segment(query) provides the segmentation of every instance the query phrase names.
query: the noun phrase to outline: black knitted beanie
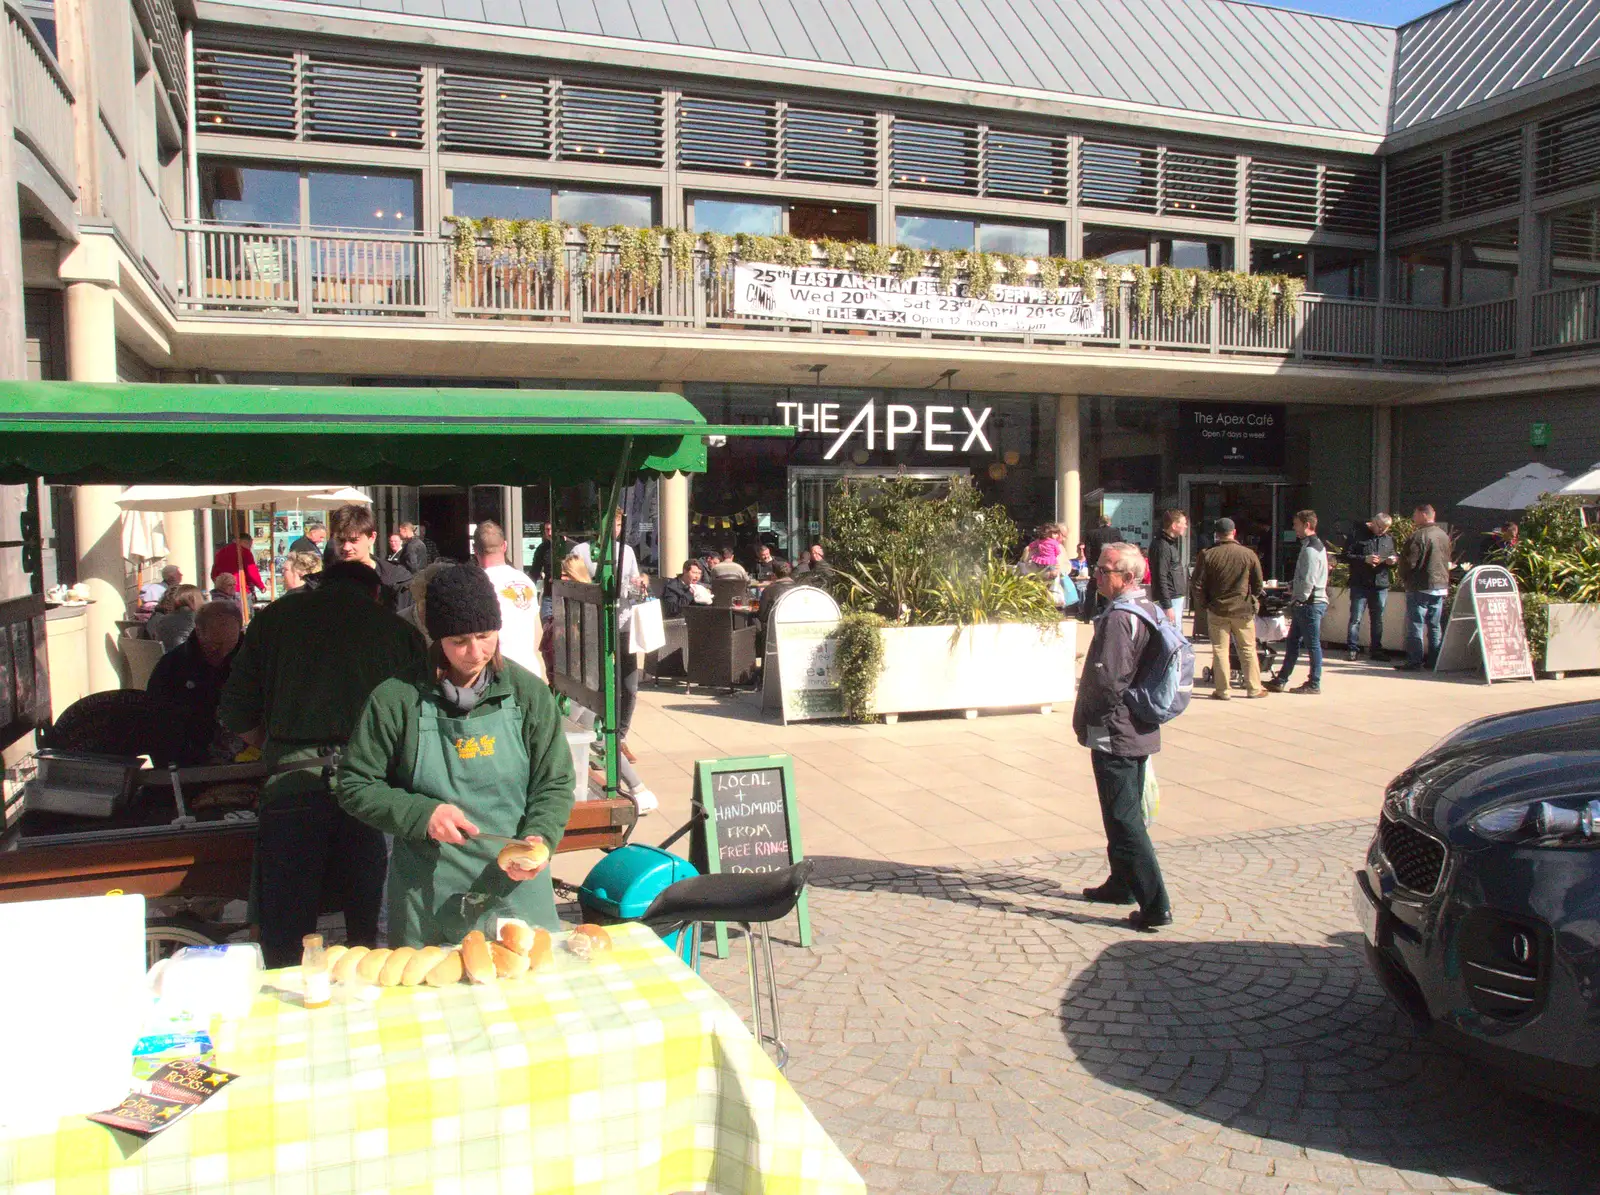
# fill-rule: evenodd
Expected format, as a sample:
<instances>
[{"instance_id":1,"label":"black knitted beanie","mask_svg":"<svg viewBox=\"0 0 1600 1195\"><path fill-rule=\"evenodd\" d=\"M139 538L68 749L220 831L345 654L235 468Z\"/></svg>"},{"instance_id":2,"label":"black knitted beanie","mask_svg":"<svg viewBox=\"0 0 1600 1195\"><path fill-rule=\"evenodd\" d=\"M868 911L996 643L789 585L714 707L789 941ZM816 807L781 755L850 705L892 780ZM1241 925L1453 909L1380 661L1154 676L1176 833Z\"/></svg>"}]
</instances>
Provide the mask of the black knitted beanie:
<instances>
[{"instance_id":1,"label":"black knitted beanie","mask_svg":"<svg viewBox=\"0 0 1600 1195\"><path fill-rule=\"evenodd\" d=\"M427 633L435 641L448 637L501 629L502 622L500 605L493 584L481 567L474 564L443 569L429 581L426 592L425 617Z\"/></svg>"}]
</instances>

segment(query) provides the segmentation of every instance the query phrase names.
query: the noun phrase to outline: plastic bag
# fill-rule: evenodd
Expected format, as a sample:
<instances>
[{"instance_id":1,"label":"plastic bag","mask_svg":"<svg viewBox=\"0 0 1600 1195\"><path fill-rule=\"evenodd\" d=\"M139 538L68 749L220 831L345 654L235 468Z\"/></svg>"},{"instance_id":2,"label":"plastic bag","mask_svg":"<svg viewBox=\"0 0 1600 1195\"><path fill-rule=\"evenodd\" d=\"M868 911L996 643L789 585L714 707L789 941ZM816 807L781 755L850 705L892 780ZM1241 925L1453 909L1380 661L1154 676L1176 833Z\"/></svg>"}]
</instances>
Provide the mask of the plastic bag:
<instances>
[{"instance_id":1,"label":"plastic bag","mask_svg":"<svg viewBox=\"0 0 1600 1195\"><path fill-rule=\"evenodd\" d=\"M663 649L667 645L661 601L652 598L641 602L632 607L630 650L636 653L649 653Z\"/></svg>"},{"instance_id":2,"label":"plastic bag","mask_svg":"<svg viewBox=\"0 0 1600 1195\"><path fill-rule=\"evenodd\" d=\"M1149 826L1155 822L1159 813L1160 803L1160 793L1153 758L1146 758L1144 769L1141 803L1144 825Z\"/></svg>"}]
</instances>

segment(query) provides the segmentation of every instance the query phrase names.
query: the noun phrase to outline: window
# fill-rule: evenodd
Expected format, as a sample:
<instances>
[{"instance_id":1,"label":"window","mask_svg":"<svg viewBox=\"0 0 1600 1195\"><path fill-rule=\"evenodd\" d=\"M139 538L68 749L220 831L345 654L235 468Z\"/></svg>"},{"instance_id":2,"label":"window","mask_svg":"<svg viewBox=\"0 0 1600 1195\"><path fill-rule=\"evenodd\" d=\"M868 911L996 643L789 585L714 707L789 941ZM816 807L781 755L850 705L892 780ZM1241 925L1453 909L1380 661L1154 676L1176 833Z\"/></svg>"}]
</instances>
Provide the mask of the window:
<instances>
[{"instance_id":1,"label":"window","mask_svg":"<svg viewBox=\"0 0 1600 1195\"><path fill-rule=\"evenodd\" d=\"M697 198L690 202L690 223L694 232L714 232L731 235L744 234L763 236L775 236L783 233L784 207L783 203L721 199Z\"/></svg>"},{"instance_id":2,"label":"window","mask_svg":"<svg viewBox=\"0 0 1600 1195\"><path fill-rule=\"evenodd\" d=\"M1278 274L1304 278L1308 277L1310 250L1306 245L1292 245L1263 242L1251 242L1250 272L1254 274Z\"/></svg>"},{"instance_id":3,"label":"window","mask_svg":"<svg viewBox=\"0 0 1600 1195\"><path fill-rule=\"evenodd\" d=\"M1082 253L1083 258L1089 260L1101 260L1114 265L1149 265L1151 234L1140 230L1086 227L1084 231Z\"/></svg>"},{"instance_id":4,"label":"window","mask_svg":"<svg viewBox=\"0 0 1600 1195\"><path fill-rule=\"evenodd\" d=\"M48 0L26 0L21 6L22 11L31 19L35 27L54 55L59 58L56 41L56 25L53 3Z\"/></svg>"},{"instance_id":5,"label":"window","mask_svg":"<svg viewBox=\"0 0 1600 1195\"><path fill-rule=\"evenodd\" d=\"M226 162L204 161L200 169L200 199L202 220L239 225L300 225L299 171L295 169L248 166Z\"/></svg>"},{"instance_id":6,"label":"window","mask_svg":"<svg viewBox=\"0 0 1600 1195\"><path fill-rule=\"evenodd\" d=\"M576 225L589 224L603 227L617 225L632 227L651 227L655 224L653 196L646 194L580 189L560 189L555 194L555 216L564 222Z\"/></svg>"},{"instance_id":7,"label":"window","mask_svg":"<svg viewBox=\"0 0 1600 1195\"><path fill-rule=\"evenodd\" d=\"M1310 289L1331 298L1372 298L1375 291L1375 254L1367 251L1318 246L1313 251L1313 284Z\"/></svg>"},{"instance_id":8,"label":"window","mask_svg":"<svg viewBox=\"0 0 1600 1195\"><path fill-rule=\"evenodd\" d=\"M438 135L440 148L454 151L549 157L552 144L552 111L551 90L548 80L485 76L442 69L438 84Z\"/></svg>"},{"instance_id":9,"label":"window","mask_svg":"<svg viewBox=\"0 0 1600 1195\"><path fill-rule=\"evenodd\" d=\"M770 101L739 101L730 99L684 95L679 102L677 133L680 165L685 169L776 176L778 172L779 123L777 105Z\"/></svg>"},{"instance_id":10,"label":"window","mask_svg":"<svg viewBox=\"0 0 1600 1195\"><path fill-rule=\"evenodd\" d=\"M1518 231L1514 224L1506 224L1476 232L1461 242L1461 292L1459 301L1463 306L1512 298L1515 296L1518 273Z\"/></svg>"},{"instance_id":11,"label":"window","mask_svg":"<svg viewBox=\"0 0 1600 1195\"><path fill-rule=\"evenodd\" d=\"M1414 250L1398 255L1393 262L1394 298L1396 302L1409 305L1443 307L1449 292L1451 249L1447 245Z\"/></svg>"},{"instance_id":12,"label":"window","mask_svg":"<svg viewBox=\"0 0 1600 1195\"><path fill-rule=\"evenodd\" d=\"M789 205L789 231L791 235L814 240L830 239L850 241L872 241L874 233L873 209L864 206L840 205L820 203L794 202Z\"/></svg>"},{"instance_id":13,"label":"window","mask_svg":"<svg viewBox=\"0 0 1600 1195\"><path fill-rule=\"evenodd\" d=\"M1548 248L1547 268L1548 284L1553 288L1582 285L1600 280L1600 208L1593 205L1551 216L1548 221L1546 241Z\"/></svg>"},{"instance_id":14,"label":"window","mask_svg":"<svg viewBox=\"0 0 1600 1195\"><path fill-rule=\"evenodd\" d=\"M529 183L453 177L450 181L452 214L477 219L496 217L507 219L550 219L552 212L552 190L547 186Z\"/></svg>"},{"instance_id":15,"label":"window","mask_svg":"<svg viewBox=\"0 0 1600 1195\"><path fill-rule=\"evenodd\" d=\"M366 230L415 231L419 226L418 179L412 174L364 174L350 172L307 170L309 197L309 222L312 227Z\"/></svg>"},{"instance_id":16,"label":"window","mask_svg":"<svg viewBox=\"0 0 1600 1195\"><path fill-rule=\"evenodd\" d=\"M1030 256L1048 255L1052 250L1052 231L1049 226L1014 223L982 222L967 217L908 213L899 213L896 218L896 239L899 244L918 249L976 250L989 253L1006 253Z\"/></svg>"},{"instance_id":17,"label":"window","mask_svg":"<svg viewBox=\"0 0 1600 1195\"><path fill-rule=\"evenodd\" d=\"M1162 238L1159 243L1159 263L1165 266L1190 269L1217 270L1232 269L1232 242L1170 238Z\"/></svg>"}]
</instances>

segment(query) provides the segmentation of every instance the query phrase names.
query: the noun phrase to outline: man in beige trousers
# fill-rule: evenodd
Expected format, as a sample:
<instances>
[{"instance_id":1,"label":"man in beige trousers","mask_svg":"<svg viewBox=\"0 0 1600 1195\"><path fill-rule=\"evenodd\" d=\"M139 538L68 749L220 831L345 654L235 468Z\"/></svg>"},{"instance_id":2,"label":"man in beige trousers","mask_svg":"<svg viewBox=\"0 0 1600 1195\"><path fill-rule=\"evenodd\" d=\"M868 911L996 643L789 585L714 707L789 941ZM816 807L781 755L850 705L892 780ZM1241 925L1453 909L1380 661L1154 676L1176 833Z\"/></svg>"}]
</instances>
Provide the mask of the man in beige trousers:
<instances>
[{"instance_id":1,"label":"man in beige trousers","mask_svg":"<svg viewBox=\"0 0 1600 1195\"><path fill-rule=\"evenodd\" d=\"M1260 560L1254 551L1237 542L1235 521L1225 517L1214 521L1215 544L1202 552L1196 564L1191 585L1197 607L1206 610L1208 631L1213 647L1213 698L1224 701L1230 698L1230 643L1236 643L1247 698L1262 698L1268 695L1261 679L1254 624L1264 581Z\"/></svg>"}]
</instances>

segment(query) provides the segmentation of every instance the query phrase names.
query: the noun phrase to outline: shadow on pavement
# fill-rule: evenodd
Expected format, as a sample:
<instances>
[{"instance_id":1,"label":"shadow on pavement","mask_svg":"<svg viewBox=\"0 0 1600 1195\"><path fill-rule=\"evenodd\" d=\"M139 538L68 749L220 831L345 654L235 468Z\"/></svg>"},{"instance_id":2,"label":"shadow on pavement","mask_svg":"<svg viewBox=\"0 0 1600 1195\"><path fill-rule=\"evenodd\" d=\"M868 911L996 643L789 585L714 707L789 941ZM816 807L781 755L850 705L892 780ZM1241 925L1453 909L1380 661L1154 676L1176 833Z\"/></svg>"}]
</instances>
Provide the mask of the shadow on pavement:
<instances>
[{"instance_id":1,"label":"shadow on pavement","mask_svg":"<svg viewBox=\"0 0 1600 1195\"><path fill-rule=\"evenodd\" d=\"M1174 1111L1247 1134L1407 1172L1507 1191L1590 1195L1600 1189L1600 1120L1519 1094L1481 1067L1419 1039L1367 972L1358 934L1336 934L1320 946L1252 941L1183 941L1142 937L1111 943L1068 986L1060 1003L1060 1029L1076 1058L1100 1080L1153 1098ZM1370 1186L1430 1185L1376 1181Z\"/></svg>"}]
</instances>

